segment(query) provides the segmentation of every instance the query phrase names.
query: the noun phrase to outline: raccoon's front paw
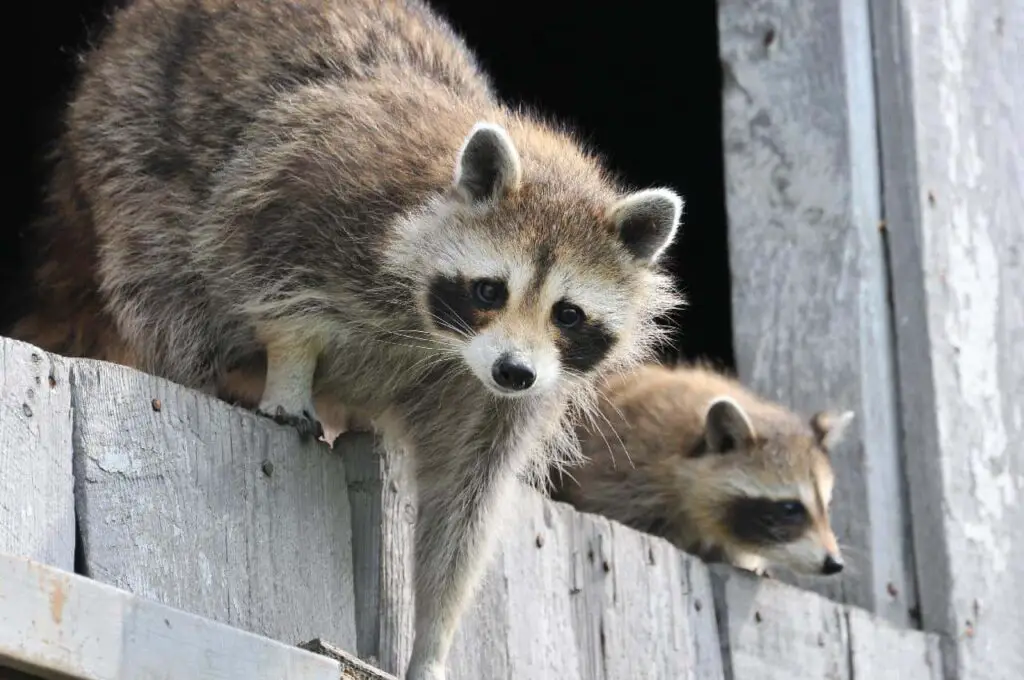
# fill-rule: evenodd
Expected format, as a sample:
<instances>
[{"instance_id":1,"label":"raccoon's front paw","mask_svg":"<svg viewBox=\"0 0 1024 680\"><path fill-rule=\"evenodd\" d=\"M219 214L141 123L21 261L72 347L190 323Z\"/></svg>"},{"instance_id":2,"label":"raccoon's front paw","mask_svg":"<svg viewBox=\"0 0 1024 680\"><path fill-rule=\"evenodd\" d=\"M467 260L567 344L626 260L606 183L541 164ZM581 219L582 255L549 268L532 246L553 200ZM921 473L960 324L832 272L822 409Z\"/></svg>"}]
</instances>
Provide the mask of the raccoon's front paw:
<instances>
[{"instance_id":1,"label":"raccoon's front paw","mask_svg":"<svg viewBox=\"0 0 1024 680\"><path fill-rule=\"evenodd\" d=\"M297 413L291 413L280 405L273 406L262 403L255 413L269 418L280 424L294 427L302 437L310 437L318 439L324 436L324 430L312 407L303 408Z\"/></svg>"},{"instance_id":2,"label":"raccoon's front paw","mask_svg":"<svg viewBox=\"0 0 1024 680\"><path fill-rule=\"evenodd\" d=\"M758 576L765 576L767 570L769 565L766 560L756 555L748 553L735 553L730 556L730 561L735 567L752 572Z\"/></svg>"}]
</instances>

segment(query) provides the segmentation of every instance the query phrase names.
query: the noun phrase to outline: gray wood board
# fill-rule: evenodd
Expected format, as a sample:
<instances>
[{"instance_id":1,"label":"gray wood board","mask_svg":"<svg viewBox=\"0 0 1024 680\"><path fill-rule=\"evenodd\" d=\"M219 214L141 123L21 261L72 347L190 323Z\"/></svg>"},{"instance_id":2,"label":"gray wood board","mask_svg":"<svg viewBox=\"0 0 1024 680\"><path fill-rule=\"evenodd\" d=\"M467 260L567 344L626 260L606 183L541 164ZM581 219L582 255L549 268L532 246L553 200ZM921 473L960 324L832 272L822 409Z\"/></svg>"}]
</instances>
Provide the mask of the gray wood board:
<instances>
[{"instance_id":1,"label":"gray wood board","mask_svg":"<svg viewBox=\"0 0 1024 680\"><path fill-rule=\"evenodd\" d=\"M0 673L5 665L47 679L116 680L221 680L227 678L301 678L305 680L339 680L342 672L337 661L168 607L101 583L22 558L0 554Z\"/></svg>"},{"instance_id":2,"label":"gray wood board","mask_svg":"<svg viewBox=\"0 0 1024 680\"><path fill-rule=\"evenodd\" d=\"M67 364L60 358L46 353L31 345L0 337L0 552L25 556L69 571L74 568L75 528L72 465L72 416Z\"/></svg>"},{"instance_id":3,"label":"gray wood board","mask_svg":"<svg viewBox=\"0 0 1024 680\"><path fill-rule=\"evenodd\" d=\"M776 581L756 578L744 572L716 565L712 570L727 677L731 680L819 679L840 680L941 680L942 668L938 636L895 626L884 619L854 606L838 604L817 594Z\"/></svg>"},{"instance_id":4,"label":"gray wood board","mask_svg":"<svg viewBox=\"0 0 1024 680\"><path fill-rule=\"evenodd\" d=\"M846 549L847 572L828 581L782 577L842 601L858 604L904 625L917 603L899 444L884 250L880 222L870 43L866 0L759 0L722 0L718 12L723 71L724 139L735 345L739 377L754 389L807 415L822 408L854 409L858 418L834 456L837 478L832 524Z\"/></svg>"},{"instance_id":5,"label":"gray wood board","mask_svg":"<svg viewBox=\"0 0 1024 680\"><path fill-rule=\"evenodd\" d=\"M723 678L710 578L704 565L676 550L665 541L639 533L601 517L578 513L567 505L551 502L525 487L513 513L506 518L498 552L456 639L449 670L451 680L468 680L486 677L520 677L588 680L592 678L651 680L663 678Z\"/></svg>"},{"instance_id":6,"label":"gray wood board","mask_svg":"<svg viewBox=\"0 0 1024 680\"><path fill-rule=\"evenodd\" d=\"M944 633L948 677L983 680L1024 677L1024 502L1024 461L1020 443L1024 438L1024 230L1021 225L1024 199L1024 4L999 0L941 3L918 0L873 1L884 196L893 283L901 405L924 627Z\"/></svg>"},{"instance_id":7,"label":"gray wood board","mask_svg":"<svg viewBox=\"0 0 1024 680\"><path fill-rule=\"evenodd\" d=\"M579 514L567 505L551 502L525 487L501 520L498 547L457 632L448 664L448 680L518 677L558 680L692 678L719 680L722 670L710 579L705 566L664 542L596 516ZM335 447L347 463L353 507L357 609L360 613L360 657L376 659L376 665L395 675L404 671L412 644L411 544L415 515L414 488L399 453L388 453L364 435L340 437ZM386 545L383 556L375 546Z\"/></svg>"},{"instance_id":8,"label":"gray wood board","mask_svg":"<svg viewBox=\"0 0 1024 680\"><path fill-rule=\"evenodd\" d=\"M335 440L334 449L345 461L351 506L353 571L356 599L357 653L386 671L397 675L403 673L412 651L414 618L413 561L413 535L416 517L415 490L401 455L388 455L373 435L364 433L343 434Z\"/></svg>"},{"instance_id":9,"label":"gray wood board","mask_svg":"<svg viewBox=\"0 0 1024 680\"><path fill-rule=\"evenodd\" d=\"M291 644L321 636L351 650L356 644L351 549L350 513L344 463L322 443L301 443L296 431L172 383L115 365L81 360L72 367L76 497L87 575L147 598Z\"/></svg>"},{"instance_id":10,"label":"gray wood board","mask_svg":"<svg viewBox=\"0 0 1024 680\"><path fill-rule=\"evenodd\" d=\"M727 677L733 680L852 680L849 661L849 632L843 606L814 593L724 567L716 567L713 572L719 625Z\"/></svg>"},{"instance_id":11,"label":"gray wood board","mask_svg":"<svg viewBox=\"0 0 1024 680\"><path fill-rule=\"evenodd\" d=\"M847 610L847 623L850 641L850 655L852 675L858 680L942 680L944 675L938 635L913 630L896 628L887 622L860 609L851 607Z\"/></svg>"}]
</instances>

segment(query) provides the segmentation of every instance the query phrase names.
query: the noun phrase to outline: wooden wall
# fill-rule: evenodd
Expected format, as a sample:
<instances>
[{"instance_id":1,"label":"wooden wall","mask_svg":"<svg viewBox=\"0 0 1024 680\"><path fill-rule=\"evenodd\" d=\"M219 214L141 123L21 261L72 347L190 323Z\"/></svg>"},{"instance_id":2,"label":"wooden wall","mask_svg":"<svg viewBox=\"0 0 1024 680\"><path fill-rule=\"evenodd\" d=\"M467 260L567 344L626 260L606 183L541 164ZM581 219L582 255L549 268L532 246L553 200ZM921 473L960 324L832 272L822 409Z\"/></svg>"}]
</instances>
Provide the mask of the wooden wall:
<instances>
[{"instance_id":1,"label":"wooden wall","mask_svg":"<svg viewBox=\"0 0 1024 680\"><path fill-rule=\"evenodd\" d=\"M295 432L206 396L119 366L53 357L28 345L0 338L0 430L5 453L0 518L0 552L78 571L140 598L292 645L320 636L394 674L402 671L411 647L410 537L416 514L400 455L385 453L368 435L345 435L332 451L324 444L301 444ZM498 552L457 636L450 661L449 680L526 677L542 680L778 679L819 679L937 678L937 638L919 632L899 630L857 607L840 605L818 595L728 569L712 569L661 540L547 500L526 488L504 527ZM0 599L0 652L18 641L4 640L4 622L13 621L10 600ZM81 536L77 566L71 507Z\"/></svg>"},{"instance_id":2,"label":"wooden wall","mask_svg":"<svg viewBox=\"0 0 1024 680\"><path fill-rule=\"evenodd\" d=\"M1024 225L1024 4L997 0L962 0L937 4L927 0L720 0L719 9L723 65L724 130L736 349L740 377L767 394L806 411L827 404L857 410L857 433L835 457L839 476L834 517L854 568L834 587L810 586L838 601L858 604L902 626L920 627L943 635L947 678L1007 678L1024 676L1024 566L1024 361Z\"/></svg>"}]
</instances>

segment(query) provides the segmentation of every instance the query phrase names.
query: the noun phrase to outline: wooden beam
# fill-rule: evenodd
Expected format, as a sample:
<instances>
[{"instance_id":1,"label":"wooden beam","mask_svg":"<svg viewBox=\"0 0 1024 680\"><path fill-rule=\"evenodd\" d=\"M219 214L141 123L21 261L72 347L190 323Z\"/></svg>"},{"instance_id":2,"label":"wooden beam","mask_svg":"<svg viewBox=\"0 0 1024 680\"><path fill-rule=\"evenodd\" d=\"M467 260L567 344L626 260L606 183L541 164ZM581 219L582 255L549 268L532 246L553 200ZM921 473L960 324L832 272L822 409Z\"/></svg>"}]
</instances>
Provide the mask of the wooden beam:
<instances>
[{"instance_id":1,"label":"wooden beam","mask_svg":"<svg viewBox=\"0 0 1024 680\"><path fill-rule=\"evenodd\" d=\"M305 680L340 680L340 664L331 659L168 607L98 582L19 557L0 555L0 671L5 666L48 680L132 680L158 677L162 680L221 680L225 678L301 678Z\"/></svg>"},{"instance_id":2,"label":"wooden beam","mask_svg":"<svg viewBox=\"0 0 1024 680\"><path fill-rule=\"evenodd\" d=\"M739 377L753 388L806 414L825 408L853 409L858 414L847 439L833 455L837 477L832 519L850 568L833 580L784 578L842 601L862 606L904 626L917 606L915 574L907 527L909 519L897 428L898 419L879 192L870 41L867 0L722 0L719 4L719 30L723 66L724 136L730 260L732 274L734 332Z\"/></svg>"},{"instance_id":3,"label":"wooden beam","mask_svg":"<svg viewBox=\"0 0 1024 680\"><path fill-rule=\"evenodd\" d=\"M67 362L30 345L0 337L0 551L27 557L68 570L74 569L75 531L72 466L72 414Z\"/></svg>"},{"instance_id":4,"label":"wooden beam","mask_svg":"<svg viewBox=\"0 0 1024 680\"><path fill-rule=\"evenodd\" d=\"M322 443L302 442L295 431L192 390L127 368L94 361L76 361L72 369L75 442L76 505L83 541L84 568L89 576L144 597L290 644L320 636L352 649L356 644L351 549L350 511L344 463Z\"/></svg>"},{"instance_id":5,"label":"wooden beam","mask_svg":"<svg viewBox=\"0 0 1024 680\"><path fill-rule=\"evenodd\" d=\"M1021 444L1024 439L1024 304L1024 259L1024 192L1024 4L999 0L935 3L928 0L872 0L884 199L891 267L902 419L924 628L944 633L947 676L967 680L1024 677L1024 578L1024 467Z\"/></svg>"}]
</instances>

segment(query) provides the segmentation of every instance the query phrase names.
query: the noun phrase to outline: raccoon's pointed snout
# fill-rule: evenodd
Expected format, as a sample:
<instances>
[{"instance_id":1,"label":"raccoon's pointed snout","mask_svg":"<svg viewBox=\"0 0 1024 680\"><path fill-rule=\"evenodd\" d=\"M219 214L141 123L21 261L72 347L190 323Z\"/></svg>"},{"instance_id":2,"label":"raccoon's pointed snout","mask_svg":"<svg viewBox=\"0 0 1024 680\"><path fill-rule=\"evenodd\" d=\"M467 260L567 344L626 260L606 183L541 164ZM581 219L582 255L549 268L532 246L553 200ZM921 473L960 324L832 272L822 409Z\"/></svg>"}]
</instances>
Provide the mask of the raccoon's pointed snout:
<instances>
[{"instance_id":1,"label":"raccoon's pointed snout","mask_svg":"<svg viewBox=\"0 0 1024 680\"><path fill-rule=\"evenodd\" d=\"M531 387L536 382L536 373L532 366L525 362L510 355L502 355L494 364L492 368L492 378L500 388L511 391L522 391Z\"/></svg>"},{"instance_id":2,"label":"raccoon's pointed snout","mask_svg":"<svg viewBox=\"0 0 1024 680\"><path fill-rule=\"evenodd\" d=\"M844 564L841 559L829 554L825 559L822 566L822 573L825 575L834 575L839 573L844 569Z\"/></svg>"}]
</instances>

